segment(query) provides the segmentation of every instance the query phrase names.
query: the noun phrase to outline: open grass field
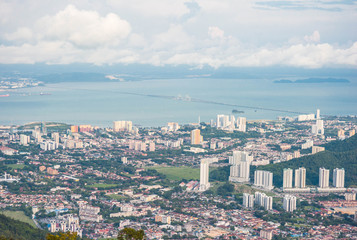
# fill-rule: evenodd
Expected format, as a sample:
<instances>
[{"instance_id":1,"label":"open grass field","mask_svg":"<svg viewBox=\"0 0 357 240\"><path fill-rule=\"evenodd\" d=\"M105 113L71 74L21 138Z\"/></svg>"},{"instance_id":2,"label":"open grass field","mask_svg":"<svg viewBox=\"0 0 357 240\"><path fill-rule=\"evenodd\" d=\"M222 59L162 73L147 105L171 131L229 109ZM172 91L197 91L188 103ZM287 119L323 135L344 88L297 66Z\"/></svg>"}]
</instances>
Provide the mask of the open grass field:
<instances>
[{"instance_id":1,"label":"open grass field","mask_svg":"<svg viewBox=\"0 0 357 240\"><path fill-rule=\"evenodd\" d=\"M85 187L90 188L99 188L103 189L110 188L118 186L117 184L108 184L102 183L98 183L96 184L88 185Z\"/></svg>"},{"instance_id":2,"label":"open grass field","mask_svg":"<svg viewBox=\"0 0 357 240\"><path fill-rule=\"evenodd\" d=\"M178 181L184 179L191 180L189 179L199 180L200 176L200 169L196 168L184 167L164 167L159 166L155 167L150 167L150 169L154 169L158 171L160 173L165 174L168 179Z\"/></svg>"},{"instance_id":3,"label":"open grass field","mask_svg":"<svg viewBox=\"0 0 357 240\"><path fill-rule=\"evenodd\" d=\"M24 212L20 211L0 211L0 214L2 214L6 216L14 219L17 220L30 224L32 227L36 228L36 226L34 222L29 217L24 214Z\"/></svg>"},{"instance_id":4,"label":"open grass field","mask_svg":"<svg viewBox=\"0 0 357 240\"><path fill-rule=\"evenodd\" d=\"M26 166L23 164L9 164L5 166L12 168L13 169L22 169Z\"/></svg>"},{"instance_id":5,"label":"open grass field","mask_svg":"<svg viewBox=\"0 0 357 240\"><path fill-rule=\"evenodd\" d=\"M116 200L128 199L128 197L122 195L114 194L108 194L110 195L106 195L109 197Z\"/></svg>"}]
</instances>

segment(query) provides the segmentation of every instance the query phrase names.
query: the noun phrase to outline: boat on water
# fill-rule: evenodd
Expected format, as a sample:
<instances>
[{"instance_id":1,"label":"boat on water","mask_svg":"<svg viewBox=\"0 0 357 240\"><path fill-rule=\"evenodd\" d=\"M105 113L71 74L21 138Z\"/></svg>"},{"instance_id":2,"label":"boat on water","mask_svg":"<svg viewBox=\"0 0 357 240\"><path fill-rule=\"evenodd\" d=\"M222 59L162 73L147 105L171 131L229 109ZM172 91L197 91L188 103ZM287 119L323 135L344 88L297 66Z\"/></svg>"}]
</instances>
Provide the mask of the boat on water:
<instances>
[{"instance_id":1,"label":"boat on water","mask_svg":"<svg viewBox=\"0 0 357 240\"><path fill-rule=\"evenodd\" d=\"M236 110L238 109L233 109L232 112L233 114L244 113L244 111Z\"/></svg>"},{"instance_id":2,"label":"boat on water","mask_svg":"<svg viewBox=\"0 0 357 240\"><path fill-rule=\"evenodd\" d=\"M40 94L41 96L46 95L51 95L51 93L45 93L41 92Z\"/></svg>"},{"instance_id":3,"label":"boat on water","mask_svg":"<svg viewBox=\"0 0 357 240\"><path fill-rule=\"evenodd\" d=\"M9 97L11 95L7 94L2 94L4 95L0 95L0 97Z\"/></svg>"}]
</instances>

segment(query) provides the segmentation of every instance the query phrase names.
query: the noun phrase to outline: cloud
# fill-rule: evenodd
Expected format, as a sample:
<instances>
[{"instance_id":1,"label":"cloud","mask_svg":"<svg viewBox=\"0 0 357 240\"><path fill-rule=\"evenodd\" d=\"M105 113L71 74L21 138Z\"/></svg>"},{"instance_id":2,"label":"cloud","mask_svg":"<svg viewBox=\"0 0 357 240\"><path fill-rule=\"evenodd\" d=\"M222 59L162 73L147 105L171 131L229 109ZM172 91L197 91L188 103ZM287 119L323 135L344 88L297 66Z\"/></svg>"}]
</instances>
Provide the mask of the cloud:
<instances>
[{"instance_id":1,"label":"cloud","mask_svg":"<svg viewBox=\"0 0 357 240\"><path fill-rule=\"evenodd\" d=\"M17 32L5 34L5 39L9 41L32 41L34 36L34 35L31 29L30 28L22 27L15 31Z\"/></svg>"},{"instance_id":2,"label":"cloud","mask_svg":"<svg viewBox=\"0 0 357 240\"><path fill-rule=\"evenodd\" d=\"M73 5L69 5L62 11L53 16L46 16L39 20L38 25L38 29L42 29L39 33L41 39L50 40L57 40L69 42L79 47L90 48L106 45L117 45L120 41L128 36L131 31L131 26L127 21L120 19L120 17L112 13L107 14L105 17L101 17L97 12L93 11L79 10Z\"/></svg>"},{"instance_id":3,"label":"cloud","mask_svg":"<svg viewBox=\"0 0 357 240\"><path fill-rule=\"evenodd\" d=\"M224 31L219 28L215 26L210 26L208 30L208 32L209 36L213 39L223 39L224 37Z\"/></svg>"},{"instance_id":4,"label":"cloud","mask_svg":"<svg viewBox=\"0 0 357 240\"><path fill-rule=\"evenodd\" d=\"M46 16L39 19L32 28L21 27L14 32L5 34L5 39L9 41L14 41L26 43L36 40L38 42L44 41L47 42L54 42L59 41L72 44L79 48L93 48L105 46L115 46L119 44L121 40L127 38L131 31L131 27L129 23L118 16L116 14L110 13L103 17L99 15L96 11L79 10L74 5L68 5L65 9L60 11L53 16Z\"/></svg>"},{"instance_id":5,"label":"cloud","mask_svg":"<svg viewBox=\"0 0 357 240\"><path fill-rule=\"evenodd\" d=\"M275 11L256 10L257 5L249 1L193 0L156 0L150 1L134 0L130 1L120 0L106 0L106 4L82 0L73 5L67 5L67 1L54 3L48 11L43 9L38 17L28 11L21 21L15 22L13 17L7 24L8 17L0 18L0 63L35 63L39 62L51 64L58 63L64 64L77 63L111 64L118 63L139 63L157 65L172 65L187 64L197 67L207 65L217 68L223 66L241 67L250 66L292 66L306 68L333 67L357 67L357 47L353 21L355 14L353 7L345 5L349 9L338 12L319 11L311 9L305 12L302 19L300 11L287 10ZM6 11L0 8L0 13L5 12L7 16L14 16L16 7L9 2L6 6ZM300 0L297 4L317 7L320 1L309 2L305 0ZM31 8L35 8L41 5L40 0ZM30 8L31 4L27 3L21 9ZM333 1L327 7L338 6ZM17 0L17 4L21 5L23 1ZM279 1L260 1L262 2L279 2ZM23 19L32 19L27 22Z\"/></svg>"},{"instance_id":6,"label":"cloud","mask_svg":"<svg viewBox=\"0 0 357 240\"><path fill-rule=\"evenodd\" d=\"M139 16L160 17L173 17L178 18L184 15L189 13L190 11L188 7L183 0L149 0L151 1L133 0L128 1L126 0L108 0L107 3L112 6L116 9L120 10L121 9L125 9L125 11L136 12Z\"/></svg>"},{"instance_id":7,"label":"cloud","mask_svg":"<svg viewBox=\"0 0 357 240\"><path fill-rule=\"evenodd\" d=\"M320 36L319 32L315 30L312 34L313 35L307 36L309 35L304 36L304 40L307 42L320 42Z\"/></svg>"}]
</instances>

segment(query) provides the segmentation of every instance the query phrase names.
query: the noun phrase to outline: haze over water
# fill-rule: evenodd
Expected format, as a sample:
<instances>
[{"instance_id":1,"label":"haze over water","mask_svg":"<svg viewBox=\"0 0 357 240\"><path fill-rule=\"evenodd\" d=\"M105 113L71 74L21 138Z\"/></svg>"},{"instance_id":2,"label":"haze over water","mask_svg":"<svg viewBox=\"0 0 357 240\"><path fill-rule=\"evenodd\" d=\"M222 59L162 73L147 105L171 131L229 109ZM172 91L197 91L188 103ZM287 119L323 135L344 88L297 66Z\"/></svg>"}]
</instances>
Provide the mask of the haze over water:
<instances>
[{"instance_id":1,"label":"haze over water","mask_svg":"<svg viewBox=\"0 0 357 240\"><path fill-rule=\"evenodd\" d=\"M278 116L296 116L297 114L243 108L179 100L161 98L138 95L123 94L123 92L153 95L180 96L224 103L242 105L308 113L314 113L316 109L320 107L322 115L357 115L357 81L351 78L351 83L287 84L274 84L272 79L265 80L239 79L220 79L198 78L196 79L169 79L121 82L90 82L49 84L39 87L23 89L19 89L16 94L11 92L9 97L0 98L0 124L22 124L35 121L47 121L63 122L73 124L90 124L104 127L111 126L113 120L131 120L136 124L144 126L162 126L171 121L179 122L180 124L197 122L200 115L202 121L209 121L216 118L216 114L231 114L233 108L245 112L240 114L249 120L262 119L274 119ZM42 92L51 95L39 95Z\"/></svg>"}]
</instances>

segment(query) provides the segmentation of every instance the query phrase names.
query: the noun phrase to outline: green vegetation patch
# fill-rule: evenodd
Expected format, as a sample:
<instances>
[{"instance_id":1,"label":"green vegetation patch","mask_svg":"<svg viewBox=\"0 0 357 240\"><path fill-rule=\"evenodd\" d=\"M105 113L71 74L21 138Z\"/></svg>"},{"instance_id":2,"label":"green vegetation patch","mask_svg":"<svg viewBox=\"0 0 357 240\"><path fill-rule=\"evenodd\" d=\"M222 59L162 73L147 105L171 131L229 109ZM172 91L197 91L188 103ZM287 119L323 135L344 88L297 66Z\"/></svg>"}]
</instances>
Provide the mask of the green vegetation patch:
<instances>
[{"instance_id":1,"label":"green vegetation patch","mask_svg":"<svg viewBox=\"0 0 357 240\"><path fill-rule=\"evenodd\" d=\"M192 180L190 179L198 180L200 177L200 169L196 168L184 167L163 167L157 166L159 167L151 167L148 169L154 169L160 173L164 174L168 179L178 181L183 179Z\"/></svg>"},{"instance_id":2,"label":"green vegetation patch","mask_svg":"<svg viewBox=\"0 0 357 240\"><path fill-rule=\"evenodd\" d=\"M88 188L92 188L105 189L114 188L118 186L117 184L108 184L102 183L98 183L96 184L89 185L85 186Z\"/></svg>"},{"instance_id":3,"label":"green vegetation patch","mask_svg":"<svg viewBox=\"0 0 357 240\"><path fill-rule=\"evenodd\" d=\"M24 214L24 212L20 211L1 211L0 214L2 214L10 218L24 222L29 224L33 227L36 228L36 226L34 222L29 217Z\"/></svg>"},{"instance_id":4,"label":"green vegetation patch","mask_svg":"<svg viewBox=\"0 0 357 240\"><path fill-rule=\"evenodd\" d=\"M26 166L23 164L9 164L5 166L12 168L13 169L22 169Z\"/></svg>"},{"instance_id":5,"label":"green vegetation patch","mask_svg":"<svg viewBox=\"0 0 357 240\"><path fill-rule=\"evenodd\" d=\"M106 195L109 197L116 200L121 200L129 198L127 197L122 195L114 194L108 194L110 195Z\"/></svg>"}]
</instances>

